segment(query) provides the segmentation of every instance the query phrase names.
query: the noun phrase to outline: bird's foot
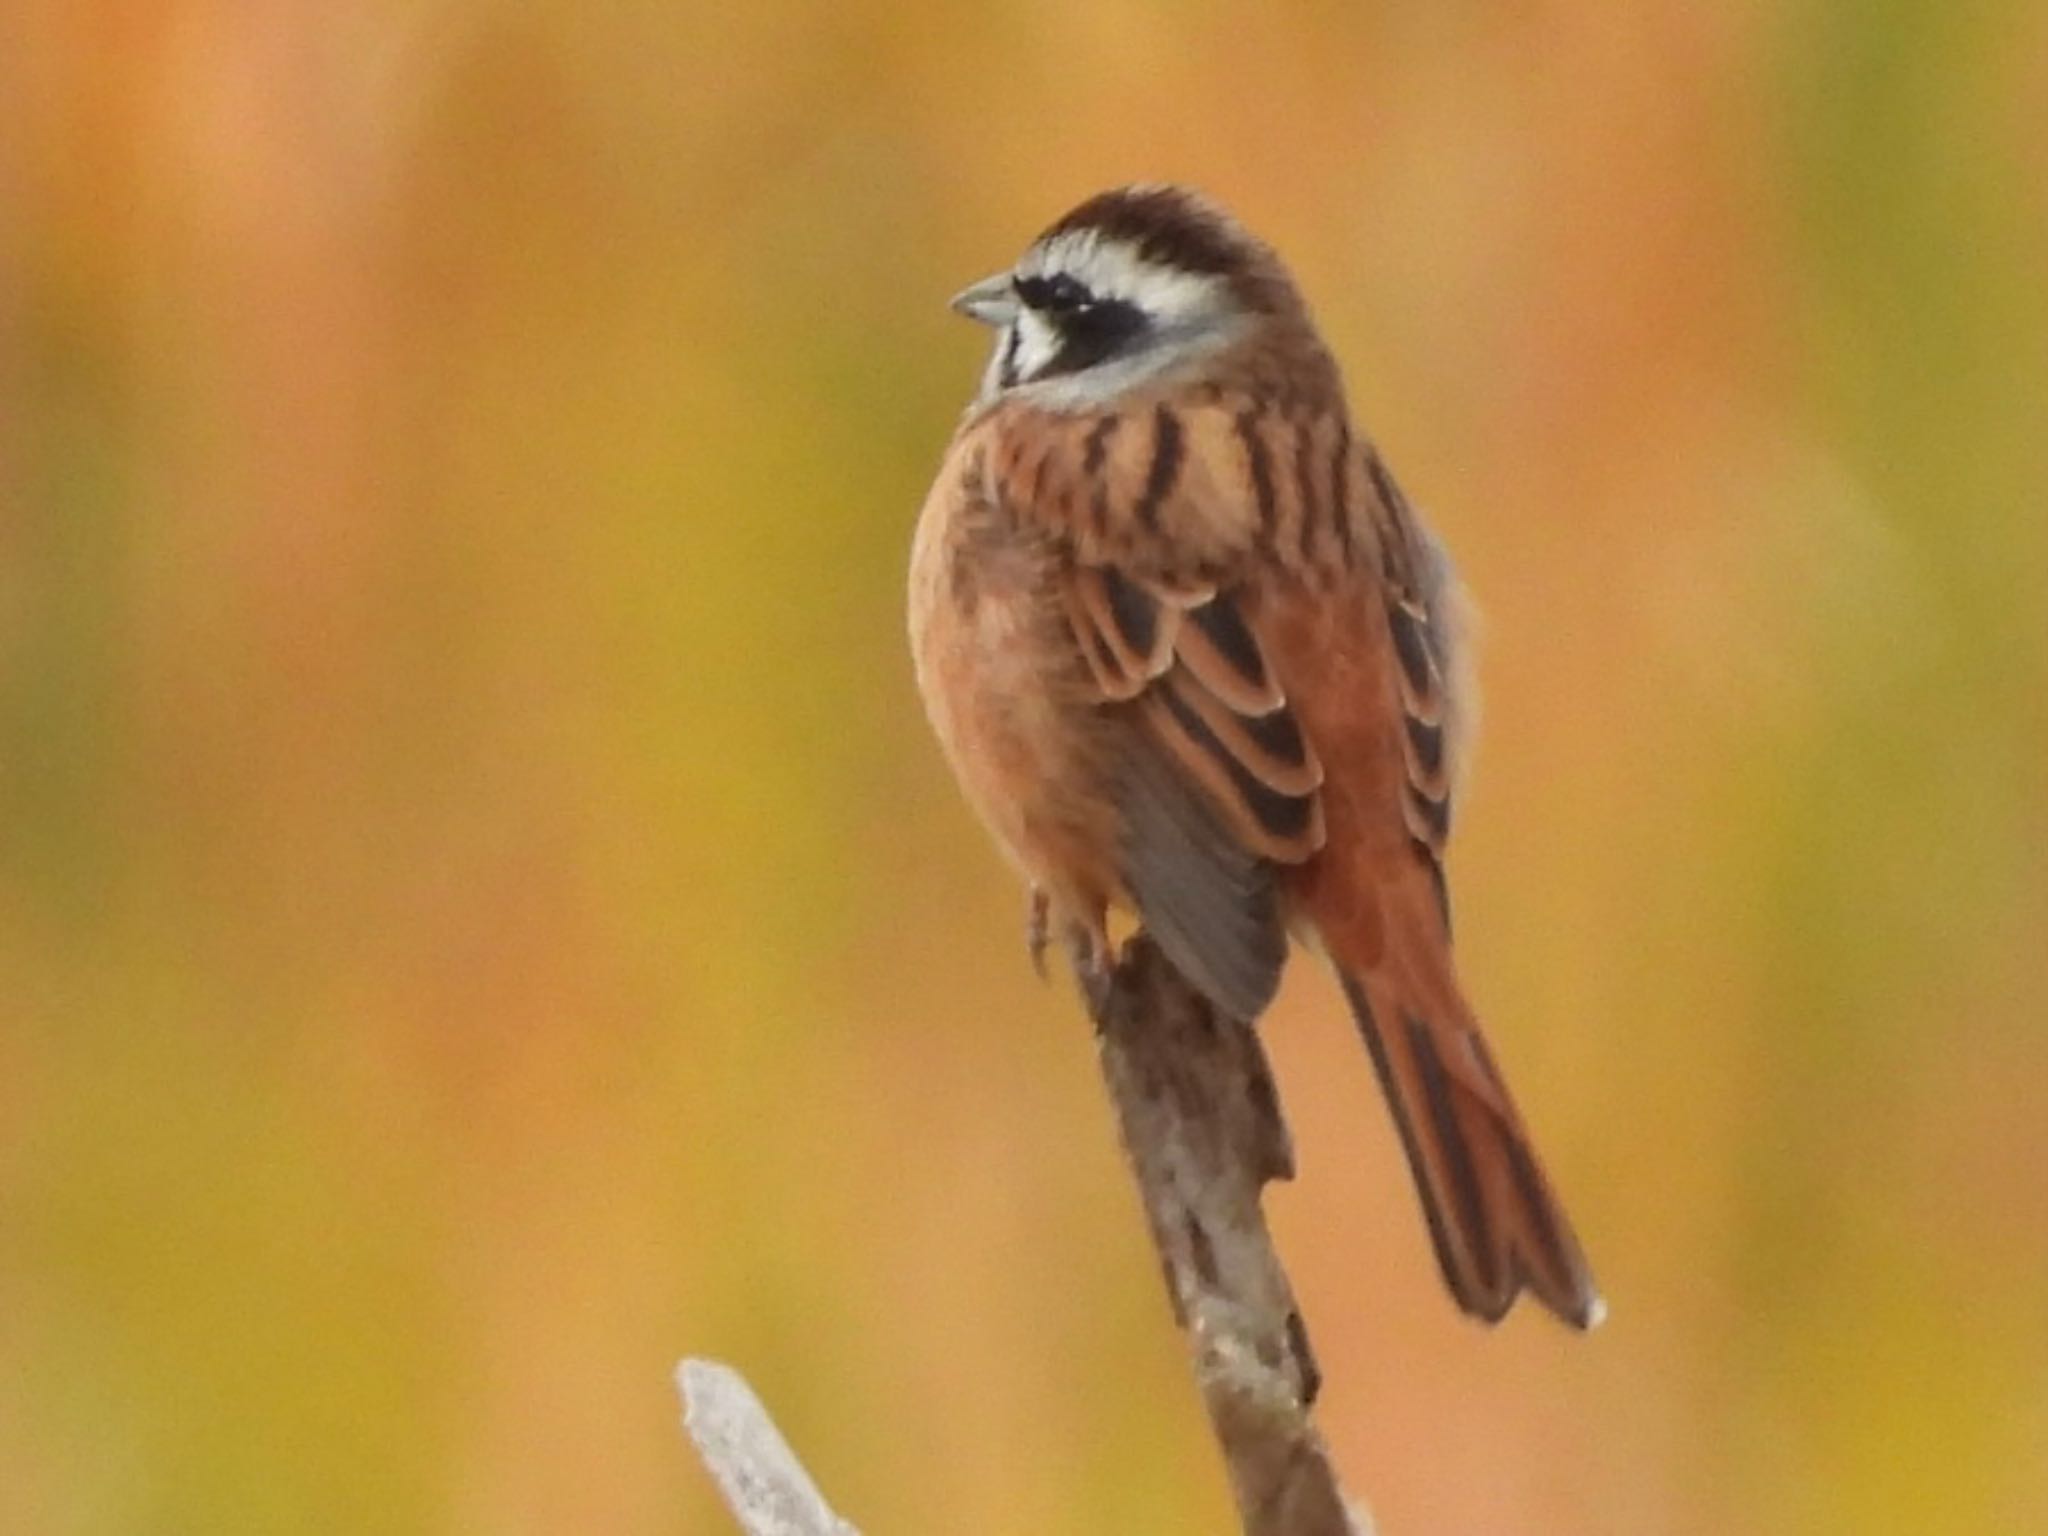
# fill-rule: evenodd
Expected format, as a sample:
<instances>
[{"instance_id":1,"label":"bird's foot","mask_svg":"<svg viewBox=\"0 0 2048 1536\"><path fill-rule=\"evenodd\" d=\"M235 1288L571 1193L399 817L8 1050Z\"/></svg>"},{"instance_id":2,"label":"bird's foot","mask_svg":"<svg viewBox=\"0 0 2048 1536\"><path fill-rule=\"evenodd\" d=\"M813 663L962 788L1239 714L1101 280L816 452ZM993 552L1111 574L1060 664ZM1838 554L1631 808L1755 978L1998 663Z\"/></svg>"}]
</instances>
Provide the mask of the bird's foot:
<instances>
[{"instance_id":1,"label":"bird's foot","mask_svg":"<svg viewBox=\"0 0 2048 1536\"><path fill-rule=\"evenodd\" d=\"M1025 927L1026 950L1033 969L1042 981L1048 976L1047 955L1055 930L1066 952L1086 1009L1099 1026L1103 1021L1114 979L1114 958L1107 932L1099 916L1094 923L1068 916L1064 909L1056 910L1049 892L1033 885L1028 898Z\"/></svg>"},{"instance_id":2,"label":"bird's foot","mask_svg":"<svg viewBox=\"0 0 2048 1536\"><path fill-rule=\"evenodd\" d=\"M1100 924L1092 925L1074 920L1065 926L1065 943L1078 987L1089 1015L1099 1028L1106 1026L1115 976L1114 960L1107 934Z\"/></svg>"}]
</instances>

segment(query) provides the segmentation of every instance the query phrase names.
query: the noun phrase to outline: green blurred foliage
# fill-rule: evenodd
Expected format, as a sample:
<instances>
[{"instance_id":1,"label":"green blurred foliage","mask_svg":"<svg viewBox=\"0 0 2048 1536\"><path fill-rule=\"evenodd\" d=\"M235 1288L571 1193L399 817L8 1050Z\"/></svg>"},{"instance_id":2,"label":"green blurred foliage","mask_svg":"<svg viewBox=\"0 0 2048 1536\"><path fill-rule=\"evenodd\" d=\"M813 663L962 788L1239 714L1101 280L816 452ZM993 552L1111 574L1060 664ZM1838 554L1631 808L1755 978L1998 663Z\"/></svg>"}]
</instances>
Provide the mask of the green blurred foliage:
<instances>
[{"instance_id":1,"label":"green blurred foliage","mask_svg":"<svg viewBox=\"0 0 2048 1536\"><path fill-rule=\"evenodd\" d=\"M1275 1211L1329 1381L1322 1422L1388 1531L1926 1532L2048 1529L2048 775L2048 11L2024 4L1258 7L1242 4L411 6L25 4L0 16L0 1527L10 1531L711 1531L724 1519L676 1432L666 1370L686 1350L745 1368L840 1505L873 1532L1223 1530L1228 1510L1067 992L1033 985L1019 953L1020 898L956 800L920 722L901 642L900 575L913 514L983 345L941 302L1090 190L1143 176L1202 184L1289 252L1348 368L1358 409L1459 551L1488 614L1489 739L1455 859L1464 967L1593 1249L1614 1315L1589 1341L1525 1316L1484 1334L1440 1297L1370 1074L1323 978L1302 966L1268 1027L1302 1158Z\"/></svg>"}]
</instances>

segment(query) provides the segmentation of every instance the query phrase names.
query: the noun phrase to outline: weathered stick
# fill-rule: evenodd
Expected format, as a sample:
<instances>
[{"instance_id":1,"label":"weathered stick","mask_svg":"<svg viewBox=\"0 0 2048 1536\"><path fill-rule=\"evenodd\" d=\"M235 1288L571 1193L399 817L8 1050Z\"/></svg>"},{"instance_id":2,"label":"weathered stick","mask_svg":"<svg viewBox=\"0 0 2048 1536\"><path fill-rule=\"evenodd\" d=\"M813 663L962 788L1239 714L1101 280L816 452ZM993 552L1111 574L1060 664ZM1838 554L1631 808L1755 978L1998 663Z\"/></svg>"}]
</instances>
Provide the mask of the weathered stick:
<instances>
[{"instance_id":1,"label":"weathered stick","mask_svg":"<svg viewBox=\"0 0 2048 1536\"><path fill-rule=\"evenodd\" d=\"M1366 1536L1370 1524L1346 1503L1322 1439L1308 1416L1320 1381L1306 1334L1260 1207L1263 1184L1293 1175L1292 1149L1263 1050L1253 1029L1217 1014L1141 935L1128 944L1097 1012L1100 1061L1163 1269L1176 1320L1186 1336L1200 1390L1228 1469L1245 1536Z\"/></svg>"}]
</instances>

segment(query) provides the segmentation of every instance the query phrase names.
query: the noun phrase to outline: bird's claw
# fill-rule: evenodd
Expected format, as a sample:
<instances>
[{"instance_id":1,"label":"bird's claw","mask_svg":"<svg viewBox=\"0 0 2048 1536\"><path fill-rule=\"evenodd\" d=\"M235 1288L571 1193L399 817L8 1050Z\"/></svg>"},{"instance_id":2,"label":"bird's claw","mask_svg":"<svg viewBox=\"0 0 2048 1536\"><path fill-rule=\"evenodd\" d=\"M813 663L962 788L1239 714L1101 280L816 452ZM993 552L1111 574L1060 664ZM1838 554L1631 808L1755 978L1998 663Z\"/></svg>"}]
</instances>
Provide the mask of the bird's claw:
<instances>
[{"instance_id":1,"label":"bird's claw","mask_svg":"<svg viewBox=\"0 0 2048 1536\"><path fill-rule=\"evenodd\" d=\"M1106 933L1076 921L1068 926L1066 944L1077 985L1091 1019L1100 1027L1106 1024L1113 987L1115 970Z\"/></svg>"},{"instance_id":2,"label":"bird's claw","mask_svg":"<svg viewBox=\"0 0 2048 1536\"><path fill-rule=\"evenodd\" d=\"M1050 901L1045 891L1034 886L1030 892L1026 922L1026 942L1029 959L1035 973L1042 982L1047 978L1046 954L1050 933Z\"/></svg>"},{"instance_id":3,"label":"bird's claw","mask_svg":"<svg viewBox=\"0 0 2048 1536\"><path fill-rule=\"evenodd\" d=\"M1105 1019L1115 971L1108 936L1101 926L1061 915L1056 925L1050 895L1034 885L1028 899L1025 928L1027 954L1034 971L1042 981L1048 977L1047 955L1056 926L1087 1010L1098 1025Z\"/></svg>"}]
</instances>

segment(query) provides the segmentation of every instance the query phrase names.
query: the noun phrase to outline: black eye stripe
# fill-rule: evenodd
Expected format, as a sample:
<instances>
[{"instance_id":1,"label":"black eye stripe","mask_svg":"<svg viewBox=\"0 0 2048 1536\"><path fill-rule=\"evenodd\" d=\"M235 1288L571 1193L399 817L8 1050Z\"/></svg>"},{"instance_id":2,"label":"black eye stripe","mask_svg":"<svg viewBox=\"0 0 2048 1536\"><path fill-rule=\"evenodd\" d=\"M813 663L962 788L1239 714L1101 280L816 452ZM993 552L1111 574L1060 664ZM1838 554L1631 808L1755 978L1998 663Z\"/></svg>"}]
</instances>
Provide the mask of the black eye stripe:
<instances>
[{"instance_id":1,"label":"black eye stripe","mask_svg":"<svg viewBox=\"0 0 2048 1536\"><path fill-rule=\"evenodd\" d=\"M1030 370L1031 380L1075 373L1095 366L1140 343L1149 326L1148 316L1138 304L1119 298L1098 296L1070 272L1019 274L1012 278L1012 289L1018 301L1051 332L1051 355ZM1014 327L1002 375L1005 385L1015 381L1016 332Z\"/></svg>"},{"instance_id":2,"label":"black eye stripe","mask_svg":"<svg viewBox=\"0 0 2048 1536\"><path fill-rule=\"evenodd\" d=\"M1078 310L1047 317L1058 334L1059 347L1050 361L1035 372L1034 377L1041 378L1077 372L1103 361L1136 344L1146 328L1145 316L1136 306L1117 301L1098 301Z\"/></svg>"},{"instance_id":3,"label":"black eye stripe","mask_svg":"<svg viewBox=\"0 0 2048 1536\"><path fill-rule=\"evenodd\" d=\"M1014 279L1013 286L1020 301L1030 308L1053 315L1070 313L1088 309L1098 301L1086 286L1066 272L1047 276L1021 276Z\"/></svg>"}]
</instances>

